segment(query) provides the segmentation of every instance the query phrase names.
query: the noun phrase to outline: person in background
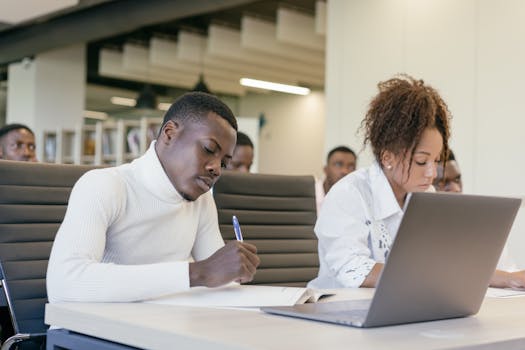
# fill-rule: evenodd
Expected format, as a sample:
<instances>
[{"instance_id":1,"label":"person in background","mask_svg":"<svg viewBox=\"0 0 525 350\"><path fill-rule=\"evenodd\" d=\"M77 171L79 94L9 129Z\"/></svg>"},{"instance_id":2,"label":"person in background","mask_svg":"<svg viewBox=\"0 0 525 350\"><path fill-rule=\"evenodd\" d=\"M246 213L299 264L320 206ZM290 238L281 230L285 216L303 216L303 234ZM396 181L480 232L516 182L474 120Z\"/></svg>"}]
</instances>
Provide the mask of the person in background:
<instances>
[{"instance_id":1,"label":"person in background","mask_svg":"<svg viewBox=\"0 0 525 350\"><path fill-rule=\"evenodd\" d=\"M437 163L448 154L448 142L450 134L450 114L446 104L434 88L407 75L402 75L378 84L379 92L372 100L362 124L365 135L364 144L370 144L376 161L369 167L358 170L338 181L327 195L315 226L315 232L318 238L320 269L317 278L309 282L308 286L316 288L375 287L389 252L404 213L404 208L411 192L435 191L432 184L437 174ZM509 273L496 270L490 282L492 287L525 287L525 276L520 273Z\"/></svg>"},{"instance_id":2,"label":"person in background","mask_svg":"<svg viewBox=\"0 0 525 350\"><path fill-rule=\"evenodd\" d=\"M326 195L330 189L336 182L356 169L357 157L354 151L348 147L344 146L339 146L332 149L327 155L326 164L323 169L325 176L326 177L316 180L315 187L316 195L317 213L319 214L322 203Z\"/></svg>"},{"instance_id":3,"label":"person in background","mask_svg":"<svg viewBox=\"0 0 525 350\"><path fill-rule=\"evenodd\" d=\"M27 161L36 162L37 160L35 152L36 148L35 140L35 136L32 130L28 126L21 124L8 124L0 128L0 159L6 160Z\"/></svg>"},{"instance_id":4,"label":"person in background","mask_svg":"<svg viewBox=\"0 0 525 350\"><path fill-rule=\"evenodd\" d=\"M238 131L236 144L231 161L227 165L227 170L249 173L251 167L253 163L254 155L254 146L252 142L248 136L244 133Z\"/></svg>"},{"instance_id":5,"label":"person in background","mask_svg":"<svg viewBox=\"0 0 525 350\"><path fill-rule=\"evenodd\" d=\"M91 170L82 176L73 187L65 216L54 241L47 271L47 290L50 303L65 301L82 302L130 302L150 299L187 290L194 286L217 287L234 281L243 283L252 280L260 261L252 244L232 240L225 245L219 230L216 207L210 191L232 157L236 138L237 122L231 110L215 96L200 92L190 92L177 99L166 113L157 140L152 142L146 153L129 164L114 167Z\"/></svg>"},{"instance_id":6,"label":"person in background","mask_svg":"<svg viewBox=\"0 0 525 350\"><path fill-rule=\"evenodd\" d=\"M440 161L437 167L437 175L434 180L433 184L437 191L449 192L462 193L462 184L461 173L458 164L452 151L450 151L446 162ZM445 167L442 166L445 162Z\"/></svg>"}]
</instances>

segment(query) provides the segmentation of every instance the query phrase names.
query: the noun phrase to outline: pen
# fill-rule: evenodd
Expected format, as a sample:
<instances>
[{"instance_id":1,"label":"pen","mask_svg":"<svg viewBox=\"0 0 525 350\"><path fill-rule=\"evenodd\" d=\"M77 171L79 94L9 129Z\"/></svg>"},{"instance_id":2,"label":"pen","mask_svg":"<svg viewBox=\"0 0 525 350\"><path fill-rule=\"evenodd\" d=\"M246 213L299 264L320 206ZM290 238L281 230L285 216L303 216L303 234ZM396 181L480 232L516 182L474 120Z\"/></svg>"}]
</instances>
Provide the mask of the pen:
<instances>
[{"instance_id":1,"label":"pen","mask_svg":"<svg viewBox=\"0 0 525 350\"><path fill-rule=\"evenodd\" d=\"M237 241L243 242L243 239L241 229L237 218L234 214L232 218L233 224L233 226L235 234Z\"/></svg>"}]
</instances>

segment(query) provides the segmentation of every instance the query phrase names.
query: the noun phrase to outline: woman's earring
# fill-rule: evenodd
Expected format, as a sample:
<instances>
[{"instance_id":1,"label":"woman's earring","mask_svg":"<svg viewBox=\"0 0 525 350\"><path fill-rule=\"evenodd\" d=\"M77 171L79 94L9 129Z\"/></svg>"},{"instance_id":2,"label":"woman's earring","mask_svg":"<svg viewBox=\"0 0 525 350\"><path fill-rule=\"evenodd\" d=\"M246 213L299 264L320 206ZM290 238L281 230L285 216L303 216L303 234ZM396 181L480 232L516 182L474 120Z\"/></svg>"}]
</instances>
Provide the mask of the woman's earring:
<instances>
[{"instance_id":1,"label":"woman's earring","mask_svg":"<svg viewBox=\"0 0 525 350\"><path fill-rule=\"evenodd\" d=\"M391 170L392 168L392 164L391 166L390 164L386 166L387 171L388 170Z\"/></svg>"}]
</instances>

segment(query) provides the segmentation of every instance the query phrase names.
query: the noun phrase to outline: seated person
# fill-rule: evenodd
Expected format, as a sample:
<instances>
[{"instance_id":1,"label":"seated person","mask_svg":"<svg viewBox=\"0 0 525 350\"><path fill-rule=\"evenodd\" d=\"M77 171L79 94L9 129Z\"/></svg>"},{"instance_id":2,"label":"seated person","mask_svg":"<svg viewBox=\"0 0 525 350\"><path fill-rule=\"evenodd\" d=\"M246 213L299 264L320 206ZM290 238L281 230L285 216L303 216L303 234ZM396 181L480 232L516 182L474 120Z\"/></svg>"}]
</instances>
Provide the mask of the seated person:
<instances>
[{"instance_id":1,"label":"seated person","mask_svg":"<svg viewBox=\"0 0 525 350\"><path fill-rule=\"evenodd\" d=\"M433 184L437 191L462 193L462 184L461 173L453 152L450 149L448 157L445 163L445 167L443 167L443 161L439 161L437 168L437 175L434 180Z\"/></svg>"},{"instance_id":2,"label":"seated person","mask_svg":"<svg viewBox=\"0 0 525 350\"><path fill-rule=\"evenodd\" d=\"M248 243L232 241L225 245L219 231L216 206L209 191L221 175L221 171L232 158L236 136L237 122L229 108L213 95L193 91L178 98L166 113L157 140L153 141L145 154L131 163L115 167L92 170L83 175L74 186L69 201L68 208L53 245L47 273L47 290L50 303L65 301L90 302L131 302L154 298L186 290L194 286L216 287L233 281L244 282L252 280L259 262L255 246Z\"/></svg>"},{"instance_id":3,"label":"seated person","mask_svg":"<svg viewBox=\"0 0 525 350\"><path fill-rule=\"evenodd\" d=\"M318 238L320 266L318 277L309 283L309 287L320 288L365 287L375 287L400 224L409 193L414 192L433 191L432 183L436 175L436 163L448 153L448 141L450 133L450 114L447 106L435 89L409 76L404 75L379 83L379 93L372 101L362 124L365 134L364 143L371 145L376 160L370 167L358 170L338 181L327 195L315 227L315 232ZM490 282L493 287L525 287L525 276L496 271Z\"/></svg>"},{"instance_id":4,"label":"seated person","mask_svg":"<svg viewBox=\"0 0 525 350\"><path fill-rule=\"evenodd\" d=\"M35 151L36 149L35 140L35 136L32 130L28 126L21 124L8 124L1 128L0 129L0 159L8 160L37 162Z\"/></svg>"},{"instance_id":5,"label":"seated person","mask_svg":"<svg viewBox=\"0 0 525 350\"><path fill-rule=\"evenodd\" d=\"M247 173L249 173L251 167L253 163L254 155L254 146L252 142L248 136L244 133L238 131L236 144L231 161L227 165L227 170L237 171Z\"/></svg>"},{"instance_id":6,"label":"seated person","mask_svg":"<svg viewBox=\"0 0 525 350\"><path fill-rule=\"evenodd\" d=\"M323 169L325 175L324 179L318 179L315 184L317 211L319 213L323 201L330 188L339 180L356 169L357 158L355 152L346 146L339 146L334 148L328 153L326 163Z\"/></svg>"}]
</instances>

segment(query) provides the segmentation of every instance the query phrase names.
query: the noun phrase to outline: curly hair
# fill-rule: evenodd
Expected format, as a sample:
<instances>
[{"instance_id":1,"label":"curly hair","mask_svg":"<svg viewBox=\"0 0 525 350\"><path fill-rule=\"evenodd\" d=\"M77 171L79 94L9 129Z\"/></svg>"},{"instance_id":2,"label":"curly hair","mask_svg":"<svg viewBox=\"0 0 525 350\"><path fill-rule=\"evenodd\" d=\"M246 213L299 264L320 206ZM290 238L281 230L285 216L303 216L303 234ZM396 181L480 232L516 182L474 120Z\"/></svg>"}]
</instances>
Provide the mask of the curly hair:
<instances>
[{"instance_id":1,"label":"curly hair","mask_svg":"<svg viewBox=\"0 0 525 350\"><path fill-rule=\"evenodd\" d=\"M406 151L411 150L409 164L412 163L415 147L419 144L423 131L428 128L436 128L442 136L443 144L441 159L446 160L449 151L448 140L450 136L450 113L446 104L435 89L425 84L423 80L417 80L410 76L403 74L378 84L379 93L372 100L361 126L365 133L364 146L370 144L377 161L381 164L381 157L385 151L389 151L396 155L406 156Z\"/></svg>"}]
</instances>

